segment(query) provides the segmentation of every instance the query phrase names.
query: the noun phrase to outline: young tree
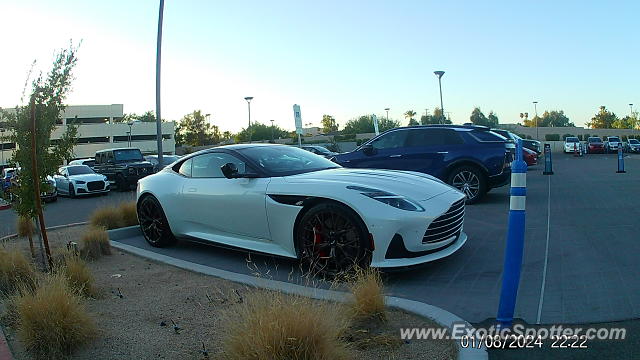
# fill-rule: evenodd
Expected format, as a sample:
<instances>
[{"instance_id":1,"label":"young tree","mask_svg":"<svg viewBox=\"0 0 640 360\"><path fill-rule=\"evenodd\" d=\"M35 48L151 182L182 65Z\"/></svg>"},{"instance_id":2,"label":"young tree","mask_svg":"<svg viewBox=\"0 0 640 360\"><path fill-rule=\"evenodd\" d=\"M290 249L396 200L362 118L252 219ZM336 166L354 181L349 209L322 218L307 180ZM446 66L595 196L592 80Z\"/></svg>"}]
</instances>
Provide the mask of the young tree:
<instances>
[{"instance_id":1,"label":"young tree","mask_svg":"<svg viewBox=\"0 0 640 360\"><path fill-rule=\"evenodd\" d=\"M608 111L605 106L600 106L599 111L587 124L590 128L612 128L614 122L618 119L615 113Z\"/></svg>"},{"instance_id":2,"label":"young tree","mask_svg":"<svg viewBox=\"0 0 640 360\"><path fill-rule=\"evenodd\" d=\"M323 117L321 121L322 129L323 133L326 134L338 131L339 126L336 122L335 118L332 116L324 114Z\"/></svg>"},{"instance_id":3,"label":"young tree","mask_svg":"<svg viewBox=\"0 0 640 360\"><path fill-rule=\"evenodd\" d=\"M29 219L36 218L41 200L35 189L36 180L42 192L50 186L46 178L54 174L58 168L66 160L70 160L73 156L73 149L77 136L77 127L73 125L67 125L63 135L54 144L51 140L51 134L55 130L57 122L65 108L64 102L71 88L72 73L77 61L76 54L77 48L72 45L70 47L57 53L52 68L46 76L39 74L31 83L30 105L18 105L13 113L3 112L7 124L13 131L7 136L10 142L16 142L16 149L9 161L20 166L19 179L20 186L15 187L11 190L18 199L14 207L19 216ZM48 261L51 266L51 257L46 240L46 234L43 233ZM33 136L35 140L35 149L32 143ZM35 162L36 168L32 167ZM32 117L35 121L35 127Z\"/></svg>"}]
</instances>

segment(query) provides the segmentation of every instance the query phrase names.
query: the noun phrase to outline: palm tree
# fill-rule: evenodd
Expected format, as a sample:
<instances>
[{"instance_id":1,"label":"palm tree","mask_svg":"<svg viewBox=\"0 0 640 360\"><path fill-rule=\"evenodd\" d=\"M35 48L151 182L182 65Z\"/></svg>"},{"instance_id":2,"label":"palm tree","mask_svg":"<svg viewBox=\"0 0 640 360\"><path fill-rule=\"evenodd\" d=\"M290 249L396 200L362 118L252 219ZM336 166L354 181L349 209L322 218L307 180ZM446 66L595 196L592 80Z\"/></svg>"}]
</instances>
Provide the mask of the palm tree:
<instances>
[{"instance_id":1,"label":"palm tree","mask_svg":"<svg viewBox=\"0 0 640 360\"><path fill-rule=\"evenodd\" d=\"M411 123L413 119L415 122L414 117L416 116L416 112L412 110L409 110L404 113L404 116L407 120L408 118L410 123Z\"/></svg>"}]
</instances>

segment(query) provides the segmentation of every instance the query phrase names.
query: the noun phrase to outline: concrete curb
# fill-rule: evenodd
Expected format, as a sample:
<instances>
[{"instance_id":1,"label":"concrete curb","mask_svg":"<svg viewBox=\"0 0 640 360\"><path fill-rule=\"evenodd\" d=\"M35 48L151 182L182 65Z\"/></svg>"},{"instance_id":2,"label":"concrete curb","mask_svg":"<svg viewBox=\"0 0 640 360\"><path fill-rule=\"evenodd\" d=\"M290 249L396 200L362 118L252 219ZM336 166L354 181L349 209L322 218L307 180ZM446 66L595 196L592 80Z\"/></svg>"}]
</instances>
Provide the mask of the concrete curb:
<instances>
[{"instance_id":1,"label":"concrete curb","mask_svg":"<svg viewBox=\"0 0 640 360\"><path fill-rule=\"evenodd\" d=\"M347 293L310 287L241 274L215 268L171 257L118 242L118 240L141 235L139 226L123 228L108 231L113 247L136 255L184 269L256 287L279 291L287 294L304 296L320 300L326 300L342 302L346 302L350 299ZM450 329L455 324L465 323L467 329L474 329L471 325L459 317L443 309L424 303L396 297L386 296L386 302L389 307L400 309L424 317L429 318ZM488 352L484 349L464 348L457 342L459 360L488 359Z\"/></svg>"},{"instance_id":2,"label":"concrete curb","mask_svg":"<svg viewBox=\"0 0 640 360\"><path fill-rule=\"evenodd\" d=\"M88 222L79 222L77 223L73 223L69 224L52 226L50 227L46 227L47 232L48 231L55 230L72 227L79 226L87 225L90 223ZM1 242L15 238L19 236L16 234L11 234L0 238L0 242Z\"/></svg>"}]
</instances>

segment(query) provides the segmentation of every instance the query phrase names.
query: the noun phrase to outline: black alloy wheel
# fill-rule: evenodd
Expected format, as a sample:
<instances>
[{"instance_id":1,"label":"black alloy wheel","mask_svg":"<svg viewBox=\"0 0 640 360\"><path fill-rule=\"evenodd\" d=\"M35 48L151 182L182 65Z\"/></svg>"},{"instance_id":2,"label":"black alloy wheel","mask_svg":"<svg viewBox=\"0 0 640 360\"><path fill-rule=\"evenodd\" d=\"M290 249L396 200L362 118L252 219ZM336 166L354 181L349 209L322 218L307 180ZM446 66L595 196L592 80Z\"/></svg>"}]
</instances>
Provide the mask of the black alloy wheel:
<instances>
[{"instance_id":1,"label":"black alloy wheel","mask_svg":"<svg viewBox=\"0 0 640 360\"><path fill-rule=\"evenodd\" d=\"M73 183L72 185L70 182L68 191L69 193L69 197L74 198L76 197L75 189L74 188Z\"/></svg>"},{"instance_id":2,"label":"black alloy wheel","mask_svg":"<svg viewBox=\"0 0 640 360\"><path fill-rule=\"evenodd\" d=\"M347 207L336 203L321 203L313 207L303 215L297 226L295 236L303 265L313 275L335 276L342 272L346 272L355 267L365 267L369 265L371 257L368 232L365 225L357 214Z\"/></svg>"},{"instance_id":3,"label":"black alloy wheel","mask_svg":"<svg viewBox=\"0 0 640 360\"><path fill-rule=\"evenodd\" d=\"M165 215L159 202L154 196L147 195L138 203L137 210L139 222L144 236L148 243L155 247L163 247L173 245L176 241L176 239L172 233Z\"/></svg>"},{"instance_id":4,"label":"black alloy wheel","mask_svg":"<svg viewBox=\"0 0 640 360\"><path fill-rule=\"evenodd\" d=\"M466 204L472 204L477 202L487 191L487 182L485 176L478 168L471 166L460 166L452 171L447 182L462 192L466 195Z\"/></svg>"}]
</instances>

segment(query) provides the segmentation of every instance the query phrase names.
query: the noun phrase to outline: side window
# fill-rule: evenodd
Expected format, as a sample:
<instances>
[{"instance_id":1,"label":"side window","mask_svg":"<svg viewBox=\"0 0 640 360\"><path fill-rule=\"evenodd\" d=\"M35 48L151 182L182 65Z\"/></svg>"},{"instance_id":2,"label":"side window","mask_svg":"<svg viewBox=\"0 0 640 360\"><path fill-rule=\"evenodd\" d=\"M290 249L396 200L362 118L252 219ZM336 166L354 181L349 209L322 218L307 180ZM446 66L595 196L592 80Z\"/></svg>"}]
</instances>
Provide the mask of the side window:
<instances>
[{"instance_id":1,"label":"side window","mask_svg":"<svg viewBox=\"0 0 640 360\"><path fill-rule=\"evenodd\" d=\"M372 147L378 150L387 149L392 149L397 148L404 147L408 132L405 130L397 130L386 134L378 138L371 142Z\"/></svg>"},{"instance_id":2,"label":"side window","mask_svg":"<svg viewBox=\"0 0 640 360\"><path fill-rule=\"evenodd\" d=\"M192 159L192 165L191 176L194 178L224 178L221 169L222 166L228 163L235 163L239 173L244 173L246 169L246 166L244 162L231 155L224 153L210 153L197 156Z\"/></svg>"},{"instance_id":3,"label":"side window","mask_svg":"<svg viewBox=\"0 0 640 360\"><path fill-rule=\"evenodd\" d=\"M189 159L183 162L178 170L178 173L184 176L191 177L192 163L192 159Z\"/></svg>"},{"instance_id":4,"label":"side window","mask_svg":"<svg viewBox=\"0 0 640 360\"><path fill-rule=\"evenodd\" d=\"M95 162L96 164L100 164L101 162L101 155L102 155L101 153L97 153L96 155L95 153Z\"/></svg>"},{"instance_id":5,"label":"side window","mask_svg":"<svg viewBox=\"0 0 640 360\"><path fill-rule=\"evenodd\" d=\"M103 155L106 155L106 162L114 162L114 157L113 152L109 152Z\"/></svg>"}]
</instances>

